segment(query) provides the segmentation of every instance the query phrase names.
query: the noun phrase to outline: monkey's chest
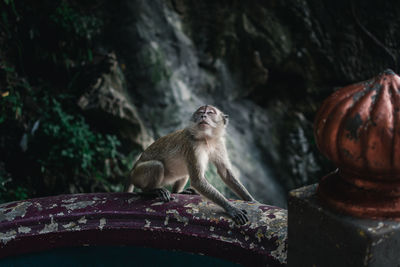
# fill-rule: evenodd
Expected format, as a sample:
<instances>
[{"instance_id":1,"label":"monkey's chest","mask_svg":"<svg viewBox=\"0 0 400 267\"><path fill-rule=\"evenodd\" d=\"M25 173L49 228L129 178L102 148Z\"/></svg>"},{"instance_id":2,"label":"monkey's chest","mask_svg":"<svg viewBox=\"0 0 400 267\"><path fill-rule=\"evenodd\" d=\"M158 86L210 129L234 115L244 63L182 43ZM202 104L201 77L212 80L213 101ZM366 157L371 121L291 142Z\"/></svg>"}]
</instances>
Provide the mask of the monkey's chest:
<instances>
[{"instance_id":1,"label":"monkey's chest","mask_svg":"<svg viewBox=\"0 0 400 267\"><path fill-rule=\"evenodd\" d=\"M164 162L164 177L168 179L176 179L181 178L188 175L188 171L187 167L186 162L183 157L179 157L175 158L169 159Z\"/></svg>"}]
</instances>

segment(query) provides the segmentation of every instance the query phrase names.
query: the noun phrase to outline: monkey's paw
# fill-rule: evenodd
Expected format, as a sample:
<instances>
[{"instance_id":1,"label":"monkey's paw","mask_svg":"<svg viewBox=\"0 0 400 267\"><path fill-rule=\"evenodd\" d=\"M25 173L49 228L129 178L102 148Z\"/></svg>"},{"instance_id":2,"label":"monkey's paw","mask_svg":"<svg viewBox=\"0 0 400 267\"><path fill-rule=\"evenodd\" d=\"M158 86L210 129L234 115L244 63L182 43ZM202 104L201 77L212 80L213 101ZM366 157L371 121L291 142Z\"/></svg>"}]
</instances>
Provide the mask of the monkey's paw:
<instances>
[{"instance_id":1,"label":"monkey's paw","mask_svg":"<svg viewBox=\"0 0 400 267\"><path fill-rule=\"evenodd\" d=\"M158 189L154 189L154 191L157 195L163 202L170 202L168 201L172 200L170 192L168 190L164 188L156 188Z\"/></svg>"},{"instance_id":2,"label":"monkey's paw","mask_svg":"<svg viewBox=\"0 0 400 267\"><path fill-rule=\"evenodd\" d=\"M192 188L188 188L179 193L180 194L196 195L198 195L198 193Z\"/></svg>"},{"instance_id":3,"label":"monkey's paw","mask_svg":"<svg viewBox=\"0 0 400 267\"><path fill-rule=\"evenodd\" d=\"M249 220L247 216L247 211L245 210L243 210L233 207L228 212L228 213L236 224L241 225L242 225L246 224Z\"/></svg>"}]
</instances>

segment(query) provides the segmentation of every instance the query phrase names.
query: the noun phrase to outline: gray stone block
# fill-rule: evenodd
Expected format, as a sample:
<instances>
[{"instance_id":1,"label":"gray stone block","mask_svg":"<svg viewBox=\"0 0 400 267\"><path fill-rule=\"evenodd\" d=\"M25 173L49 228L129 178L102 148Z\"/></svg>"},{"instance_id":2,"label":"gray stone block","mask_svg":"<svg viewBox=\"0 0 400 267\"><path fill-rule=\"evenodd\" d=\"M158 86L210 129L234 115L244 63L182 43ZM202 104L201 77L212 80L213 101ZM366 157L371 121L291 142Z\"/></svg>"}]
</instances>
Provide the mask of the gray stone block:
<instances>
[{"instance_id":1,"label":"gray stone block","mask_svg":"<svg viewBox=\"0 0 400 267\"><path fill-rule=\"evenodd\" d=\"M362 219L353 217L335 212L324 206L318 198L316 194L317 185L315 184L291 191L289 196L288 211L288 266L328 266L342 267L349 266L353 267L358 266L384 267L389 266L400 266L400 222L393 220L384 220Z\"/></svg>"}]
</instances>

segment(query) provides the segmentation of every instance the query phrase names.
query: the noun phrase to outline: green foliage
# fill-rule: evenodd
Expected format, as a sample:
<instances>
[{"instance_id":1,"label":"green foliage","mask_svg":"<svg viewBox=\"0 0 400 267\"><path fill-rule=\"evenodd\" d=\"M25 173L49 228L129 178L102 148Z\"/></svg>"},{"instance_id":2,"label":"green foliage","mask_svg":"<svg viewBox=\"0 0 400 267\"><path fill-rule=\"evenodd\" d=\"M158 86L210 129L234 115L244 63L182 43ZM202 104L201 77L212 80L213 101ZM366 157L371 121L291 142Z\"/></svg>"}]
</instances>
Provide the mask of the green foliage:
<instances>
[{"instance_id":1,"label":"green foliage","mask_svg":"<svg viewBox=\"0 0 400 267\"><path fill-rule=\"evenodd\" d=\"M120 142L116 136L101 132L87 122L76 104L77 99L89 85L90 80L81 80L98 74L89 71L100 71L92 65L95 38L100 34L104 23L96 8L102 1L90 0L80 3L74 1L52 0L44 0L30 6L21 1L5 0L0 2L0 172L0 202L54 194L103 191L122 191L122 182L131 163L127 157L119 152Z\"/></svg>"},{"instance_id":2,"label":"green foliage","mask_svg":"<svg viewBox=\"0 0 400 267\"><path fill-rule=\"evenodd\" d=\"M1 93L2 94L0 100L0 111L1 109L0 118L0 124L1 124L9 117L15 116L16 118L20 117L23 104L19 92L12 90L8 91L8 90Z\"/></svg>"},{"instance_id":3,"label":"green foliage","mask_svg":"<svg viewBox=\"0 0 400 267\"><path fill-rule=\"evenodd\" d=\"M4 163L0 161L0 203L16 200L22 200L27 198L28 196L28 191L25 187L21 186L17 186L16 188L9 188L8 185L10 185L12 181L12 179L11 174L6 171L4 167Z\"/></svg>"},{"instance_id":4,"label":"green foliage","mask_svg":"<svg viewBox=\"0 0 400 267\"><path fill-rule=\"evenodd\" d=\"M70 79L79 69L93 60L93 53L95 38L99 36L103 28L103 20L95 8L101 1L90 0L80 3L74 1L52 0L43 0L34 5L28 5L21 1L9 1L0 2L0 31L2 38L6 37L1 45L15 64L17 72L32 75L33 79L51 80L56 79L66 82L65 79ZM51 77L47 76L51 72Z\"/></svg>"},{"instance_id":5,"label":"green foliage","mask_svg":"<svg viewBox=\"0 0 400 267\"><path fill-rule=\"evenodd\" d=\"M14 183L12 175L6 170L3 157L9 158L18 142L19 140L15 137L18 133L19 125L23 123L24 99L23 95L28 96L30 92L30 85L23 79L19 78L14 68L10 67L4 60L0 60L0 203L8 201L24 199L28 196L26 187L21 183L17 185Z\"/></svg>"},{"instance_id":6,"label":"green foliage","mask_svg":"<svg viewBox=\"0 0 400 267\"><path fill-rule=\"evenodd\" d=\"M54 24L56 31L60 33L59 38L60 40L57 45L57 50L60 49L62 53L52 53L51 56L54 62L64 63L67 68L77 65L82 64L82 62L89 62L93 60L93 55L91 42L93 41L94 37L98 35L103 25L103 21L91 14L83 14L78 9L74 8L66 1L62 1L55 10L49 14L50 23Z\"/></svg>"},{"instance_id":7,"label":"green foliage","mask_svg":"<svg viewBox=\"0 0 400 267\"><path fill-rule=\"evenodd\" d=\"M7 197L6 196L7 192L7 188L6 186L11 180L11 175L5 171L3 164L0 163L0 202L4 202L7 201Z\"/></svg>"},{"instance_id":8,"label":"green foliage","mask_svg":"<svg viewBox=\"0 0 400 267\"><path fill-rule=\"evenodd\" d=\"M54 13L50 16L51 20L55 22L58 25L64 30L69 33L75 34L76 36L84 38L91 40L95 35L99 33L99 30L102 25L101 20L91 15L84 15L80 14L67 3L69 2L62 1L56 9Z\"/></svg>"},{"instance_id":9,"label":"green foliage","mask_svg":"<svg viewBox=\"0 0 400 267\"><path fill-rule=\"evenodd\" d=\"M107 179L112 178L119 174L119 169L110 170L110 165L117 167L120 156L118 149L120 143L116 136L98 133L92 130L81 115L74 115L70 114L63 109L61 103L53 97L45 97L43 101L44 105L40 121L40 125L36 133L31 135L32 149L31 156L39 163L41 172L47 178L46 185L57 191L62 190L58 184L61 176L61 184L67 188L73 188L73 191L90 191L94 184L96 188L108 191L112 191L111 183Z\"/></svg>"},{"instance_id":10,"label":"green foliage","mask_svg":"<svg viewBox=\"0 0 400 267\"><path fill-rule=\"evenodd\" d=\"M0 61L0 72L4 78L6 82L7 86L4 88L0 88L0 125L5 122L8 118L17 119L21 117L22 110L23 106L23 102L18 87L21 86L21 82L16 79L16 75L14 69L9 67L4 66Z\"/></svg>"}]
</instances>

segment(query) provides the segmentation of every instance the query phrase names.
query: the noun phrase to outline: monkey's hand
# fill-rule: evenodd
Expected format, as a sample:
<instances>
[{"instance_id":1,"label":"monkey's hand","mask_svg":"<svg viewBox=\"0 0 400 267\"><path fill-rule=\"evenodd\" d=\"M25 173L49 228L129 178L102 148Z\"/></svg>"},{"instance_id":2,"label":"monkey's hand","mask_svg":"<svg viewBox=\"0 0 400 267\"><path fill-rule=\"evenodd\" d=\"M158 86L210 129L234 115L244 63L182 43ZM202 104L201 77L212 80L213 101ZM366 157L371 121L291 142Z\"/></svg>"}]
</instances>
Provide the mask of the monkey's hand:
<instances>
[{"instance_id":1,"label":"monkey's hand","mask_svg":"<svg viewBox=\"0 0 400 267\"><path fill-rule=\"evenodd\" d=\"M143 195L151 198L156 197L160 198L163 202L168 202L173 199L171 196L170 192L167 189L163 188L157 188L151 190L142 192Z\"/></svg>"},{"instance_id":2,"label":"monkey's hand","mask_svg":"<svg viewBox=\"0 0 400 267\"><path fill-rule=\"evenodd\" d=\"M243 225L247 223L249 220L247 216L247 212L246 210L242 210L235 207L230 207L230 209L226 211L231 217L235 223L239 225Z\"/></svg>"},{"instance_id":3,"label":"monkey's hand","mask_svg":"<svg viewBox=\"0 0 400 267\"><path fill-rule=\"evenodd\" d=\"M163 188L157 188L159 189L155 189L155 191L159 198L164 202L169 202L171 199L171 195L169 191L167 189Z\"/></svg>"},{"instance_id":4,"label":"monkey's hand","mask_svg":"<svg viewBox=\"0 0 400 267\"><path fill-rule=\"evenodd\" d=\"M192 188L188 188L179 193L180 194L196 195L198 195L198 193Z\"/></svg>"}]
</instances>

